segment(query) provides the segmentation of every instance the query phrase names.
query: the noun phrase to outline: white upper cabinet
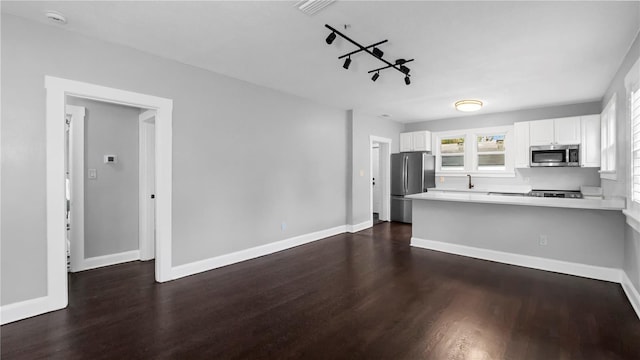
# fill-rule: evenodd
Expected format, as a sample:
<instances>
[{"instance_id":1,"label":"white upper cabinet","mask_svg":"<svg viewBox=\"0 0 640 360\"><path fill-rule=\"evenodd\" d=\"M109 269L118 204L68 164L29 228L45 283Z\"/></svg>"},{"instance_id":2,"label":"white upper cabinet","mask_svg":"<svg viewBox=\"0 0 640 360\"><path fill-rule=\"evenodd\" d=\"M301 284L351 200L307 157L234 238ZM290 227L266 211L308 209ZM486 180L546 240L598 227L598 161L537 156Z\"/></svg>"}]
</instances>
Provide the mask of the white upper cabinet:
<instances>
[{"instance_id":1,"label":"white upper cabinet","mask_svg":"<svg viewBox=\"0 0 640 360\"><path fill-rule=\"evenodd\" d=\"M530 138L530 122L515 122L514 125L515 158L515 168L529 168Z\"/></svg>"},{"instance_id":2,"label":"white upper cabinet","mask_svg":"<svg viewBox=\"0 0 640 360\"><path fill-rule=\"evenodd\" d=\"M403 152L412 151L413 145L413 138L412 133L401 133L400 136L400 151Z\"/></svg>"},{"instance_id":3,"label":"white upper cabinet","mask_svg":"<svg viewBox=\"0 0 640 360\"><path fill-rule=\"evenodd\" d=\"M582 167L600 167L601 153L601 142L600 115L598 114L585 116L580 117L581 125L581 142L580 157Z\"/></svg>"},{"instance_id":4,"label":"white upper cabinet","mask_svg":"<svg viewBox=\"0 0 640 360\"><path fill-rule=\"evenodd\" d=\"M431 151L431 133L428 131L419 131L415 132L401 133L400 136L400 152L415 151Z\"/></svg>"},{"instance_id":5,"label":"white upper cabinet","mask_svg":"<svg viewBox=\"0 0 640 360\"><path fill-rule=\"evenodd\" d=\"M569 145L581 144L581 117L568 117L570 118L554 119L554 126L555 140L556 144Z\"/></svg>"},{"instance_id":6,"label":"white upper cabinet","mask_svg":"<svg viewBox=\"0 0 640 360\"><path fill-rule=\"evenodd\" d=\"M530 146L557 144L570 145L581 144L581 117L570 117L568 118L552 119L533 121L530 122Z\"/></svg>"},{"instance_id":7,"label":"white upper cabinet","mask_svg":"<svg viewBox=\"0 0 640 360\"><path fill-rule=\"evenodd\" d=\"M555 139L554 136L554 120L553 119L549 120L530 121L530 146L543 145L547 145L553 143Z\"/></svg>"}]
</instances>

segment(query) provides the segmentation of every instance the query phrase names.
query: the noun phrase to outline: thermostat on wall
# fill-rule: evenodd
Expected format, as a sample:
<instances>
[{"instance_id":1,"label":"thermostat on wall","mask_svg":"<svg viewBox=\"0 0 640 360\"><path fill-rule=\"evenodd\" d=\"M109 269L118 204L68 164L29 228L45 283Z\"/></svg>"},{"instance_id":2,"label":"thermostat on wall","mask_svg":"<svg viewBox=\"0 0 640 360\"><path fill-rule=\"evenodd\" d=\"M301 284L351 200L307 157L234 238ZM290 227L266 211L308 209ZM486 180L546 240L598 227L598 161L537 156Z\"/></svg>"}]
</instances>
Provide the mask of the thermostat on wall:
<instances>
[{"instance_id":1,"label":"thermostat on wall","mask_svg":"<svg viewBox=\"0 0 640 360\"><path fill-rule=\"evenodd\" d=\"M104 155L104 163L116 163L117 161L117 156L115 155Z\"/></svg>"}]
</instances>

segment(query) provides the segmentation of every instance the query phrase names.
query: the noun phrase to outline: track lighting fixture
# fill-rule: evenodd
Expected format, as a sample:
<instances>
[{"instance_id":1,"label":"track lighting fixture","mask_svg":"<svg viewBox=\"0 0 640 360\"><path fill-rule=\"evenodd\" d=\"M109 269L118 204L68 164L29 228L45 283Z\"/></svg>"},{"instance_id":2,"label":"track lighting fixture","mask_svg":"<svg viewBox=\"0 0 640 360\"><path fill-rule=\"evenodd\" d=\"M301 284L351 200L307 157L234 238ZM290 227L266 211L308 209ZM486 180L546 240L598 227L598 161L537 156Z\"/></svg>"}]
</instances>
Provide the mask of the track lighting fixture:
<instances>
[{"instance_id":1,"label":"track lighting fixture","mask_svg":"<svg viewBox=\"0 0 640 360\"><path fill-rule=\"evenodd\" d=\"M387 42L389 40L384 40L367 46L363 46L329 25L325 24L325 27L331 31L331 32L326 39L326 44L332 44L335 39L338 35L356 46L358 49L338 57L338 59L346 58L343 65L343 69L348 69L351 63L350 56L360 52L365 52L386 64L386 66L368 71L368 73L374 73L371 79L374 83L379 78L381 70L393 68L405 75L405 84L409 86L410 82L409 74L410 70L405 64L414 61L414 59L406 60L401 58L392 63L383 58L384 52L377 47L377 46Z\"/></svg>"},{"instance_id":2,"label":"track lighting fixture","mask_svg":"<svg viewBox=\"0 0 640 360\"><path fill-rule=\"evenodd\" d=\"M336 33L334 32L332 32L332 33L328 35L326 39L326 43L330 45L331 44L332 44L336 37Z\"/></svg>"},{"instance_id":3,"label":"track lighting fixture","mask_svg":"<svg viewBox=\"0 0 640 360\"><path fill-rule=\"evenodd\" d=\"M344 69L348 69L350 65L351 61L350 57L348 57L345 61L343 67Z\"/></svg>"}]
</instances>

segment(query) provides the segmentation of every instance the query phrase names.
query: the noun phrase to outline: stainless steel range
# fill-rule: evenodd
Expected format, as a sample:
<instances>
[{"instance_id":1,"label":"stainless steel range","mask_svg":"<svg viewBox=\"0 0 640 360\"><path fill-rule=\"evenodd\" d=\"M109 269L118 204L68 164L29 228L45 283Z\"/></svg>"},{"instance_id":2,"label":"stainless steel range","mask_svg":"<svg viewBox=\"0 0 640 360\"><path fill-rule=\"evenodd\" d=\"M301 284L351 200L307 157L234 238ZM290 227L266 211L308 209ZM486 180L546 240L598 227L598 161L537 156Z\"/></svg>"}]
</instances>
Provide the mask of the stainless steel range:
<instances>
[{"instance_id":1,"label":"stainless steel range","mask_svg":"<svg viewBox=\"0 0 640 360\"><path fill-rule=\"evenodd\" d=\"M526 196L537 197L560 198L567 198L580 199L583 197L580 191L575 191L553 190L545 190L535 189L530 192Z\"/></svg>"}]
</instances>

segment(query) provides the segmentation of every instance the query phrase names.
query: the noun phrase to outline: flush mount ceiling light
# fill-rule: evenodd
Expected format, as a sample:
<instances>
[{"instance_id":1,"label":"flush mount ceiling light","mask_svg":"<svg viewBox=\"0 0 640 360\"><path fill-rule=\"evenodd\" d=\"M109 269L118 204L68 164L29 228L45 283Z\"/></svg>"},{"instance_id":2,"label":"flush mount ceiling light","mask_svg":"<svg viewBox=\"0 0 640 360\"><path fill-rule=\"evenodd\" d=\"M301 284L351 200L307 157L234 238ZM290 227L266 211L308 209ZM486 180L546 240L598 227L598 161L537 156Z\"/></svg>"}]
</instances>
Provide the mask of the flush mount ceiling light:
<instances>
[{"instance_id":1,"label":"flush mount ceiling light","mask_svg":"<svg viewBox=\"0 0 640 360\"><path fill-rule=\"evenodd\" d=\"M45 15L50 21L61 25L66 25L67 21L66 17L60 13L55 11L46 11Z\"/></svg>"},{"instance_id":2,"label":"flush mount ceiling light","mask_svg":"<svg viewBox=\"0 0 640 360\"><path fill-rule=\"evenodd\" d=\"M480 110L482 108L483 104L481 101L477 100L461 100L454 103L455 107L458 111L467 112L471 112Z\"/></svg>"},{"instance_id":3,"label":"flush mount ceiling light","mask_svg":"<svg viewBox=\"0 0 640 360\"><path fill-rule=\"evenodd\" d=\"M343 67L348 70L351 61L350 56L360 52L364 52L385 63L387 65L382 67L368 71L368 73L375 73L371 78L374 83L378 79L380 71L390 68L397 70L405 76L405 84L408 85L411 83L409 76L410 69L404 65L404 64L414 61L414 59L407 60L403 59L398 59L393 63L388 61L383 58L384 52L377 47L377 46L387 42L389 40L384 40L367 46L363 46L353 40L329 25L325 24L325 27L332 31L325 40L327 44L332 44L336 37L338 35L356 46L358 49L338 57L338 59L342 59L346 57Z\"/></svg>"}]
</instances>

